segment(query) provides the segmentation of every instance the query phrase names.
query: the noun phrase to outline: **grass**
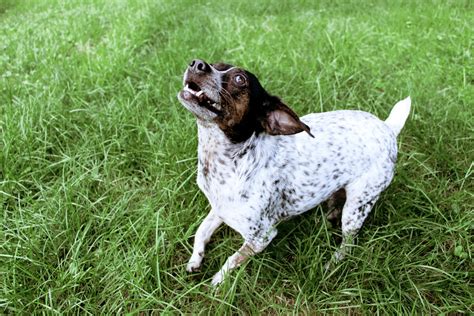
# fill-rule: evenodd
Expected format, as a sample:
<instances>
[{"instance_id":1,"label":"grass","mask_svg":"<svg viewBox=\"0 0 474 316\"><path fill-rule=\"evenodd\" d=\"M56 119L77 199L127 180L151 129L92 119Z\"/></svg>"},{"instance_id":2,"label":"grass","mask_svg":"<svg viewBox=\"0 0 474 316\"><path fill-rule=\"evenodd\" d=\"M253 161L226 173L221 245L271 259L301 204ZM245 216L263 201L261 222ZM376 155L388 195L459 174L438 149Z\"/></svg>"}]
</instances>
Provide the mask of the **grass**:
<instances>
[{"instance_id":1,"label":"grass","mask_svg":"<svg viewBox=\"0 0 474 316\"><path fill-rule=\"evenodd\" d=\"M2 208L0 250L0 310L7 314L129 314L156 312L172 313L307 314L319 313L350 314L448 314L473 312L473 218L474 98L473 27L474 9L472 1L311 1L271 3L267 1L221 1L213 4L203 1L58 1L0 1L0 204ZM196 130L193 117L175 100L187 62L196 57L211 61L222 60L242 66L256 73L269 91L284 98L299 114L340 109L363 109L385 118L395 102L411 94L414 109L399 139L400 153L395 179L374 208L350 256L331 273L324 273L323 266L337 246L339 231L324 220L324 206L279 226L279 234L268 248L230 276L218 291L209 287L210 278L242 241L231 229L221 228L211 241L202 272L188 275L184 268L191 251L192 236L210 207L196 185Z\"/></svg>"}]
</instances>

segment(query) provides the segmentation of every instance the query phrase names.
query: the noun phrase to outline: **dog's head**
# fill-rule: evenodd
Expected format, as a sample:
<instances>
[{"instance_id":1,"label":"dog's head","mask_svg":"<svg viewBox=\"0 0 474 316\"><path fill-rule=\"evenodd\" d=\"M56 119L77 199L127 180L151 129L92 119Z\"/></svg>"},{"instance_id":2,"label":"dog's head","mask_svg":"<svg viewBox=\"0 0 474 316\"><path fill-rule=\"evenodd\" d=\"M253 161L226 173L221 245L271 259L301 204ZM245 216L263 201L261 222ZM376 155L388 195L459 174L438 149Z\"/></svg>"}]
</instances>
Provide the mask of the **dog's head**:
<instances>
[{"instance_id":1,"label":"dog's head","mask_svg":"<svg viewBox=\"0 0 474 316\"><path fill-rule=\"evenodd\" d=\"M312 136L309 127L300 121L297 115L278 98L267 93L253 74L243 69L225 63L208 64L201 60L196 59L190 63L184 75L184 89L177 94L179 101L199 119L217 124L230 140L237 143L246 140L254 133L266 132L271 135L288 135L305 131Z\"/></svg>"}]
</instances>

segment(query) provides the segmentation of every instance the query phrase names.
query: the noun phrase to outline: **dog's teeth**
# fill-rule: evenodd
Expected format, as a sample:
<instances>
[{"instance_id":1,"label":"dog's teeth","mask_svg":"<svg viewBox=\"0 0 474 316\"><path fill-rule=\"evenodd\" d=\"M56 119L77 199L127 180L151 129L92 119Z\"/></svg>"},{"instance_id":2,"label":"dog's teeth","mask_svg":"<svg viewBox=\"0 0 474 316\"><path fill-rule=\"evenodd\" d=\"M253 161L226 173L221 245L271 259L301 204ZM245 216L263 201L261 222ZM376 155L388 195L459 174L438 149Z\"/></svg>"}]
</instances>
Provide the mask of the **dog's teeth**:
<instances>
[{"instance_id":1,"label":"dog's teeth","mask_svg":"<svg viewBox=\"0 0 474 316\"><path fill-rule=\"evenodd\" d=\"M195 91L188 87L190 86L186 85L184 88L184 90L190 93L195 96L199 96L195 93L197 92Z\"/></svg>"}]
</instances>

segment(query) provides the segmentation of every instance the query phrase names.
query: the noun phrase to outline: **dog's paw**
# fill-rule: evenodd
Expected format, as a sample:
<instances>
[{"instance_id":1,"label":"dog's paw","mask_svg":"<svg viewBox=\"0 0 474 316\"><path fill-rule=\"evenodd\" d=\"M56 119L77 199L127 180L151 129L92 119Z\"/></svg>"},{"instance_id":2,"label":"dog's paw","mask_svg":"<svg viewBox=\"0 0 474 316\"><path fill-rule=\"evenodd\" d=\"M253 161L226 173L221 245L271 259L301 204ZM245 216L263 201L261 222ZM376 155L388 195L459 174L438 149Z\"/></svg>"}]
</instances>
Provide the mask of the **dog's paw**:
<instances>
[{"instance_id":1,"label":"dog's paw","mask_svg":"<svg viewBox=\"0 0 474 316\"><path fill-rule=\"evenodd\" d=\"M186 267L186 271L191 273L199 271L201 266L201 262L191 261L189 261Z\"/></svg>"},{"instance_id":2,"label":"dog's paw","mask_svg":"<svg viewBox=\"0 0 474 316\"><path fill-rule=\"evenodd\" d=\"M338 263L344 259L345 255L343 251L341 250L337 250L329 260L324 266L325 271L327 272L331 272L337 267Z\"/></svg>"},{"instance_id":3,"label":"dog's paw","mask_svg":"<svg viewBox=\"0 0 474 316\"><path fill-rule=\"evenodd\" d=\"M224 274L220 271L213 276L211 283L212 286L215 287L222 283L222 282L224 278Z\"/></svg>"},{"instance_id":4,"label":"dog's paw","mask_svg":"<svg viewBox=\"0 0 474 316\"><path fill-rule=\"evenodd\" d=\"M334 270L335 265L332 259L330 259L324 266L324 271L327 272L332 272L330 271Z\"/></svg>"}]
</instances>

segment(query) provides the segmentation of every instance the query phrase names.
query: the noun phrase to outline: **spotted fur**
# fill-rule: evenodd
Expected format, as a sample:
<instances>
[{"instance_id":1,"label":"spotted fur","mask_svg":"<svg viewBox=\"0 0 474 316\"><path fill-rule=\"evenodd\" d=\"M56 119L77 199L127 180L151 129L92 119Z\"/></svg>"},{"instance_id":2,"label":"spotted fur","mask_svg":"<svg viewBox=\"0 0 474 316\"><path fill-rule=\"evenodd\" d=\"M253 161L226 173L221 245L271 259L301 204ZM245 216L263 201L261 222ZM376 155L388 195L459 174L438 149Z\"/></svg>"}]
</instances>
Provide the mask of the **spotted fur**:
<instances>
[{"instance_id":1,"label":"spotted fur","mask_svg":"<svg viewBox=\"0 0 474 316\"><path fill-rule=\"evenodd\" d=\"M212 209L196 232L193 252L187 267L187 271L194 271L200 267L204 254L204 248L214 231L223 223L237 231L244 239L244 245L227 260L223 267L213 278L213 285L220 283L227 272L239 265L251 255L262 251L278 233L276 227L279 222L307 211L332 197L345 199L341 220L343 239L340 249L334 256L334 261L341 260L381 193L392 181L397 155L396 136L404 124L410 109L410 98L399 102L385 122L368 113L360 111L339 111L309 114L300 118L278 98L270 95L263 89L255 76L244 70L225 64L211 65L196 59L185 72L184 83L194 88L181 91L177 98L197 117L199 143L197 184L209 201Z\"/></svg>"}]
</instances>

